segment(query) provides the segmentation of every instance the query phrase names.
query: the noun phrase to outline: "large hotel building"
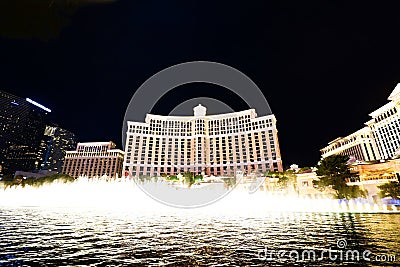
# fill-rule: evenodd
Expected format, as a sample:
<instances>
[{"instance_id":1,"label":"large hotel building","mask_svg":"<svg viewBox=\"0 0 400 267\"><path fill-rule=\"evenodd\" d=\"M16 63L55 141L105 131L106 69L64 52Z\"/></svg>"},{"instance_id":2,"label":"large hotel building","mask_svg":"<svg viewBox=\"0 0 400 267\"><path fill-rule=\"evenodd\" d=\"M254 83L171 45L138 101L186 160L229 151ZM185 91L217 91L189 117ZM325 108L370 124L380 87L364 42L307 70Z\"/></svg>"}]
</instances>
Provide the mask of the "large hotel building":
<instances>
[{"instance_id":1,"label":"large hotel building","mask_svg":"<svg viewBox=\"0 0 400 267\"><path fill-rule=\"evenodd\" d=\"M51 110L28 98L21 98L0 90L0 175L14 175L15 171L22 171L35 170L39 168L42 157L42 152L40 148L41 141L48 121L48 115Z\"/></svg>"},{"instance_id":2,"label":"large hotel building","mask_svg":"<svg viewBox=\"0 0 400 267\"><path fill-rule=\"evenodd\" d=\"M194 108L194 116L163 116L147 114L145 122L128 122L124 165L125 175L139 176L143 175L154 176L165 174L174 175L178 173L189 172L198 174L203 173L217 176L234 175L236 170L241 170L247 173L253 172L282 171L282 162L279 147L275 115L269 115L258 118L254 109L233 113L214 115L206 115L206 107L199 105Z\"/></svg>"},{"instance_id":3,"label":"large hotel building","mask_svg":"<svg viewBox=\"0 0 400 267\"><path fill-rule=\"evenodd\" d=\"M365 127L345 137L341 137L329 142L328 146L322 149L321 150L323 157L327 157L336 154L342 155L346 155L354 158L360 161L372 161L376 160L380 158L374 138L372 133L369 127Z\"/></svg>"},{"instance_id":4,"label":"large hotel building","mask_svg":"<svg viewBox=\"0 0 400 267\"><path fill-rule=\"evenodd\" d=\"M347 155L361 161L370 161L391 159L399 153L400 143L400 84L398 84L392 92L387 100L391 101L368 115L372 118L366 123L366 127L344 138L338 138L329 143L325 148L321 149L322 157L326 157L335 154Z\"/></svg>"},{"instance_id":5,"label":"large hotel building","mask_svg":"<svg viewBox=\"0 0 400 267\"><path fill-rule=\"evenodd\" d=\"M109 178L117 178L122 177L122 170L124 154L122 150L116 149L115 150L116 144L110 141L111 142L98 142L78 143L75 151L66 151L62 173L67 174L75 178L82 177L86 177L91 178L107 176Z\"/></svg>"}]
</instances>

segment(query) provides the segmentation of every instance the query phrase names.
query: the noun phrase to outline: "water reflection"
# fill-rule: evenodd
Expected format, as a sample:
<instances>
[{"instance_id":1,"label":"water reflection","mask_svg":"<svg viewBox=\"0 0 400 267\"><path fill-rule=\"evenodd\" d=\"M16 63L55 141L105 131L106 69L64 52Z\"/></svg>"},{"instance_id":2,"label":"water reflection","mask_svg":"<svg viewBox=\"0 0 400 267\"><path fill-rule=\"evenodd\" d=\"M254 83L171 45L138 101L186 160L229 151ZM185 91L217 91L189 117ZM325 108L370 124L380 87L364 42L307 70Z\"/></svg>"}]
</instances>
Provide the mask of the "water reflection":
<instances>
[{"instance_id":1,"label":"water reflection","mask_svg":"<svg viewBox=\"0 0 400 267\"><path fill-rule=\"evenodd\" d=\"M400 255L398 244L400 228L400 216L396 214L311 213L270 213L251 217L247 216L207 214L191 210L179 210L149 214L102 212L94 210L85 212L62 208L40 208L36 207L20 208L1 208L0 213L1 230L0 239L0 266L37 265L89 265L94 266L117 265L157 266L162 265L178 266L201 265L215 265L294 266L303 266L305 262L294 262L287 259L267 261L261 260L258 254L262 249L288 251L310 249L318 251L335 247L338 239L346 239L348 248L360 250L371 250L373 254L388 253ZM395 263L367 262L332 262L326 259L324 261L306 262L310 266L328 266L339 264L346 266L362 265L389 266Z\"/></svg>"}]
</instances>

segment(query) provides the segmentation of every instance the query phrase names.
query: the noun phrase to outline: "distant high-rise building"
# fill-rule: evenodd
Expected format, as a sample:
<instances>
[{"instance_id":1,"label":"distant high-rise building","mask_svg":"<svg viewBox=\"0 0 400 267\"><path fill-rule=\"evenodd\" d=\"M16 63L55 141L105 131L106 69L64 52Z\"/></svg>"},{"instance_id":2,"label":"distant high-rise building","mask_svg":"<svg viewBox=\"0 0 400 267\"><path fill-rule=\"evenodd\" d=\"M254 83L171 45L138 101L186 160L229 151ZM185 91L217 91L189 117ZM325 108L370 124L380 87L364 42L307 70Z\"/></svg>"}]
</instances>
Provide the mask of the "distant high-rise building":
<instances>
[{"instance_id":1,"label":"distant high-rise building","mask_svg":"<svg viewBox=\"0 0 400 267\"><path fill-rule=\"evenodd\" d=\"M128 122L128 127L125 151L124 175L141 176L141 175L154 176L164 174L172 175L185 172L199 173L203 172L208 175L235 175L236 171L240 170L247 173L255 172L282 171L282 163L279 146L275 115L257 117L256 111L252 109L233 113L214 115L206 115L206 107L199 105L194 108L194 116L163 116L148 114L144 122Z\"/></svg>"},{"instance_id":2,"label":"distant high-rise building","mask_svg":"<svg viewBox=\"0 0 400 267\"><path fill-rule=\"evenodd\" d=\"M53 171L60 173L61 172L65 156L67 151L73 150L76 146L76 138L74 134L68 131L57 126L46 126L43 137L41 145L42 155L42 159L40 169L44 170Z\"/></svg>"},{"instance_id":3,"label":"distant high-rise building","mask_svg":"<svg viewBox=\"0 0 400 267\"><path fill-rule=\"evenodd\" d=\"M338 138L331 142L326 148L321 149L322 157L326 157L335 154L341 154L351 156L362 161L371 161L379 159L390 159L399 155L400 143L400 84L398 84L392 92L389 97L390 102L369 114L373 118L364 124L368 126L344 138Z\"/></svg>"},{"instance_id":4,"label":"distant high-rise building","mask_svg":"<svg viewBox=\"0 0 400 267\"><path fill-rule=\"evenodd\" d=\"M78 143L75 151L66 151L62 173L67 174L73 177L87 177L92 178L97 177L101 177L105 175L108 177L115 178L122 177L122 168L124 156L124 151L115 148L116 144L110 141L111 142L98 142Z\"/></svg>"},{"instance_id":5,"label":"distant high-rise building","mask_svg":"<svg viewBox=\"0 0 400 267\"><path fill-rule=\"evenodd\" d=\"M47 115L51 110L36 102L28 98L24 99L0 90L0 162L2 174L14 174L15 171L20 170L22 171L38 169L41 161L41 154L40 145L47 122Z\"/></svg>"}]
</instances>

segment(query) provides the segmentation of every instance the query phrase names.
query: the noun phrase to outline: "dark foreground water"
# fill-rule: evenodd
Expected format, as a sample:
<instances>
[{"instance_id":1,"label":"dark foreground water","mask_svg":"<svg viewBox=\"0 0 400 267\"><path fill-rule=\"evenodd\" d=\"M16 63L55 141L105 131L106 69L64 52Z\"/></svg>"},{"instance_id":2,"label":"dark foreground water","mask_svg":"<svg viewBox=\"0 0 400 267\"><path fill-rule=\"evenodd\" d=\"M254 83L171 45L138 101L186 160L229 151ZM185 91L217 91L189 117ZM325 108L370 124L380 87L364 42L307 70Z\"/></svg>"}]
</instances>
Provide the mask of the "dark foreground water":
<instances>
[{"instance_id":1,"label":"dark foreground water","mask_svg":"<svg viewBox=\"0 0 400 267\"><path fill-rule=\"evenodd\" d=\"M101 212L60 209L47 209L31 207L21 208L4 208L0 209L0 266L358 266L400 266L400 214L304 213L273 213L251 217L198 214L192 211L180 211L176 213L117 214Z\"/></svg>"}]
</instances>

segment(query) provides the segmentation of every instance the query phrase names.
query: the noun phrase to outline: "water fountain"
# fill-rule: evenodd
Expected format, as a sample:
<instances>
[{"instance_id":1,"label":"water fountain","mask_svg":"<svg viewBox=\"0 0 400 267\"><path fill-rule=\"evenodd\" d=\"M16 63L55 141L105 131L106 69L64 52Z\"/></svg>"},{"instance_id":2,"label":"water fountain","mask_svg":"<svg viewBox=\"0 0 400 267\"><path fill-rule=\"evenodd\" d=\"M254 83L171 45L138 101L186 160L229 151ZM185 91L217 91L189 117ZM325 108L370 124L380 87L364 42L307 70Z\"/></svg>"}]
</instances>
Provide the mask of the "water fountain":
<instances>
[{"instance_id":1,"label":"water fountain","mask_svg":"<svg viewBox=\"0 0 400 267\"><path fill-rule=\"evenodd\" d=\"M153 181L145 182L139 187L133 179L96 179L80 178L71 183L55 182L38 187L27 186L23 187L19 186L8 187L0 191L0 206L9 206L19 207L23 206L79 208L96 209L146 211L151 211L163 209L174 209L164 205L148 196L149 192L153 194L167 193L173 195L178 201L187 200L196 203L195 198L208 197L216 192L222 196L216 201L212 201L200 209L209 211L216 210L220 212L250 212L273 212L277 211L290 212L379 212L389 213L400 212L395 205L378 204L369 202L365 199L340 200L323 197L317 198L300 196L279 192L260 190L254 190L253 186L249 192L247 187L238 187L232 190L220 183L211 183L207 186L196 188L176 187L162 181Z\"/></svg>"},{"instance_id":2,"label":"water fountain","mask_svg":"<svg viewBox=\"0 0 400 267\"><path fill-rule=\"evenodd\" d=\"M341 235L364 245L366 237L371 243L376 241L376 235L381 235L388 240L391 251L398 251L396 237L391 233L399 231L397 215L389 214L396 211L379 209L378 204L372 205L363 200L343 201L326 198L314 198L276 192L258 190L251 193L247 190L236 189L230 192L225 188L227 195L212 204L194 209L181 209L165 205L148 196L132 179L94 179L82 178L70 183L56 182L38 187L26 186L9 187L0 191L0 219L2 230L0 234L1 246L0 265L11 266L34 266L39 263L49 265L96 265L117 265L123 263L127 265L189 265L193 266L209 264L216 265L261 265L257 254L260 248L283 249L317 247L330 248ZM193 190L213 190L208 187L194 189L182 187L174 187L163 181L146 183L148 189L189 193ZM379 241L371 246L379 247ZM373 250L380 254L384 250Z\"/></svg>"}]
</instances>

